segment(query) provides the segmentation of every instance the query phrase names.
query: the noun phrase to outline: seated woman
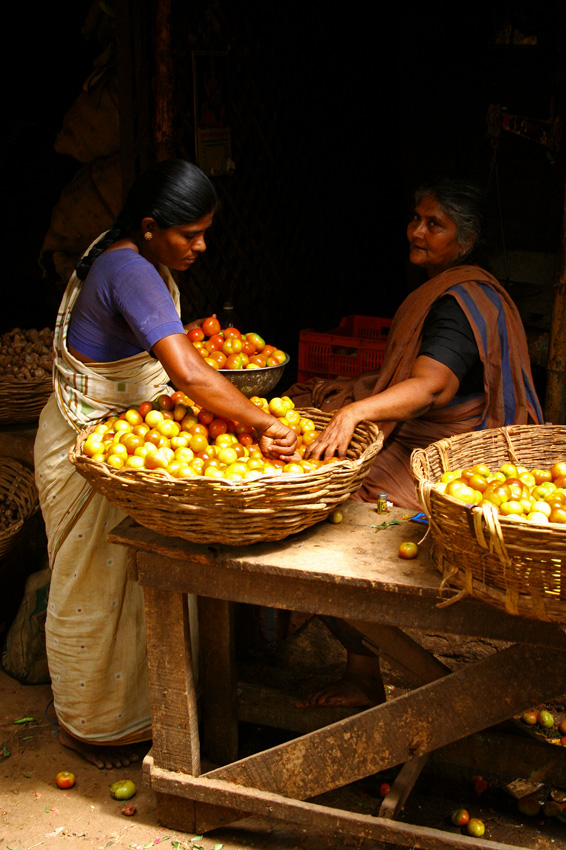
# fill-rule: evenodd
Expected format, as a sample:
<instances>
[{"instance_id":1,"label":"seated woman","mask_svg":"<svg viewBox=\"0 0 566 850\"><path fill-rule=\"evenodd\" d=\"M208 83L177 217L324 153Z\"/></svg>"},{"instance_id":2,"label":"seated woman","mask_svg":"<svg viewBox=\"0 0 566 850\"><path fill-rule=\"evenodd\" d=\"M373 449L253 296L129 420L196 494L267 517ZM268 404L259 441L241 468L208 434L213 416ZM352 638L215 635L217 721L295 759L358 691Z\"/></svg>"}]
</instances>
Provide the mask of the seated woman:
<instances>
[{"instance_id":1,"label":"seated woman","mask_svg":"<svg viewBox=\"0 0 566 850\"><path fill-rule=\"evenodd\" d=\"M394 317L380 374L360 378L317 382L312 388L297 386L288 391L298 406L311 405L336 412L328 426L307 452L312 457L344 456L356 425L364 419L379 423L385 437L384 446L359 490L351 498L375 502L379 491L385 491L393 504L413 509L420 509L410 471L411 450L456 434L517 423L542 423L542 413L533 382L525 333L516 305L496 279L475 263L482 236L481 194L475 186L463 181L447 179L421 187L415 194L414 212L407 229L410 262L424 271L428 279L405 299ZM358 635L337 621L326 621L349 650L346 672L340 681L307 699L304 704L370 705L384 699L378 658L362 647Z\"/></svg>"}]
</instances>

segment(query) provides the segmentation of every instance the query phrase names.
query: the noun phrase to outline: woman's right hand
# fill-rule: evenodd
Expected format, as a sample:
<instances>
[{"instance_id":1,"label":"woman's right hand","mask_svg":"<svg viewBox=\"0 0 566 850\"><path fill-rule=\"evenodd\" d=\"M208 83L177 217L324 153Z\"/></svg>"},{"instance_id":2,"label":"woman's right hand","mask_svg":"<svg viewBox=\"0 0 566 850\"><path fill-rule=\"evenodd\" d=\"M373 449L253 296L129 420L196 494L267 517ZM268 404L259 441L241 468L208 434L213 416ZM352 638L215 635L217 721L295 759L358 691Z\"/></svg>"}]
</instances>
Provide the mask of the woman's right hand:
<instances>
[{"instance_id":1,"label":"woman's right hand","mask_svg":"<svg viewBox=\"0 0 566 850\"><path fill-rule=\"evenodd\" d=\"M297 435L294 430L290 428L281 422L277 418L273 417L273 421L267 425L265 429L261 430L259 437L259 443L261 450L264 455L279 458L290 461L291 460L299 459L297 452Z\"/></svg>"}]
</instances>

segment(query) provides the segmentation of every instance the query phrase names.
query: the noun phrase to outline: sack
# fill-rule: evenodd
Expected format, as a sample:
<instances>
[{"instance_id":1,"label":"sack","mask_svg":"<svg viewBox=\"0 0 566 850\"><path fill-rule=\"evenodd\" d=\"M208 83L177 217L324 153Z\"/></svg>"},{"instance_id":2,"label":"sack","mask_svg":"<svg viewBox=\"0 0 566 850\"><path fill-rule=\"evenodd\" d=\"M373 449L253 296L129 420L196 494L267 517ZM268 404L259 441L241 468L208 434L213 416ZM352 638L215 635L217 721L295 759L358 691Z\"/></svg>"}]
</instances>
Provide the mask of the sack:
<instances>
[{"instance_id":1,"label":"sack","mask_svg":"<svg viewBox=\"0 0 566 850\"><path fill-rule=\"evenodd\" d=\"M7 634L2 653L2 665L7 674L25 684L44 684L50 682L45 645L45 625L51 572L49 567L30 575L26 582L24 595L17 614Z\"/></svg>"}]
</instances>

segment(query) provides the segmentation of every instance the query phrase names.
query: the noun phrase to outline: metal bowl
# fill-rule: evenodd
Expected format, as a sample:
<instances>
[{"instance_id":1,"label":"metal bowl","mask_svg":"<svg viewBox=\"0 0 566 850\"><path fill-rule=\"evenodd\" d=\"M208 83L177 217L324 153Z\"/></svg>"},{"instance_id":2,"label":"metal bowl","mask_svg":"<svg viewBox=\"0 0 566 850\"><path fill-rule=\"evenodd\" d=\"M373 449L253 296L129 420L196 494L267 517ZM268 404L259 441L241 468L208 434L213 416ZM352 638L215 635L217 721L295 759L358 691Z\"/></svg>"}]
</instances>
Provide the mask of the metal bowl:
<instances>
[{"instance_id":1,"label":"metal bowl","mask_svg":"<svg viewBox=\"0 0 566 850\"><path fill-rule=\"evenodd\" d=\"M266 397L269 392L274 389L282 377L284 369L290 359L288 354L284 362L275 366L263 367L256 369L221 369L217 371L226 378L238 388L245 396L249 398L253 396Z\"/></svg>"}]
</instances>

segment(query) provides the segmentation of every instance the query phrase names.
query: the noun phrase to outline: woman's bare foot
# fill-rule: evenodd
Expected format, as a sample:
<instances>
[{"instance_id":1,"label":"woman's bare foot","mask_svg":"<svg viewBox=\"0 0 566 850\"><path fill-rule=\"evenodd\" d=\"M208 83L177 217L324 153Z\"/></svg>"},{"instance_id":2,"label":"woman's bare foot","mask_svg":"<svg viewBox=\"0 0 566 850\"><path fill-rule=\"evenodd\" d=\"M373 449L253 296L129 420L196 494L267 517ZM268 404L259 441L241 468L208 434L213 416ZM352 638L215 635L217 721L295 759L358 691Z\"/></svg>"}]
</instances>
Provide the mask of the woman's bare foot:
<instances>
[{"instance_id":1,"label":"woman's bare foot","mask_svg":"<svg viewBox=\"0 0 566 850\"><path fill-rule=\"evenodd\" d=\"M348 652L346 669L342 678L325 686L319 690L308 695L302 700L296 703L297 707L344 706L349 707L366 707L380 704L386 701L386 693L382 678L378 656L371 656L359 655Z\"/></svg>"},{"instance_id":2,"label":"woman's bare foot","mask_svg":"<svg viewBox=\"0 0 566 850\"><path fill-rule=\"evenodd\" d=\"M342 678L327 685L319 690L308 695L301 701L296 702L297 707L343 706L348 707L367 707L379 704L385 700L381 698L383 688L382 683L368 677L352 676L346 673Z\"/></svg>"},{"instance_id":3,"label":"woman's bare foot","mask_svg":"<svg viewBox=\"0 0 566 850\"><path fill-rule=\"evenodd\" d=\"M73 737L65 730L61 728L59 734L59 740L62 745L78 753L87 761L100 769L107 769L127 767L131 764L140 761L149 748L149 742L144 742L140 744L132 744L127 746L113 745L97 745L82 741Z\"/></svg>"}]
</instances>

